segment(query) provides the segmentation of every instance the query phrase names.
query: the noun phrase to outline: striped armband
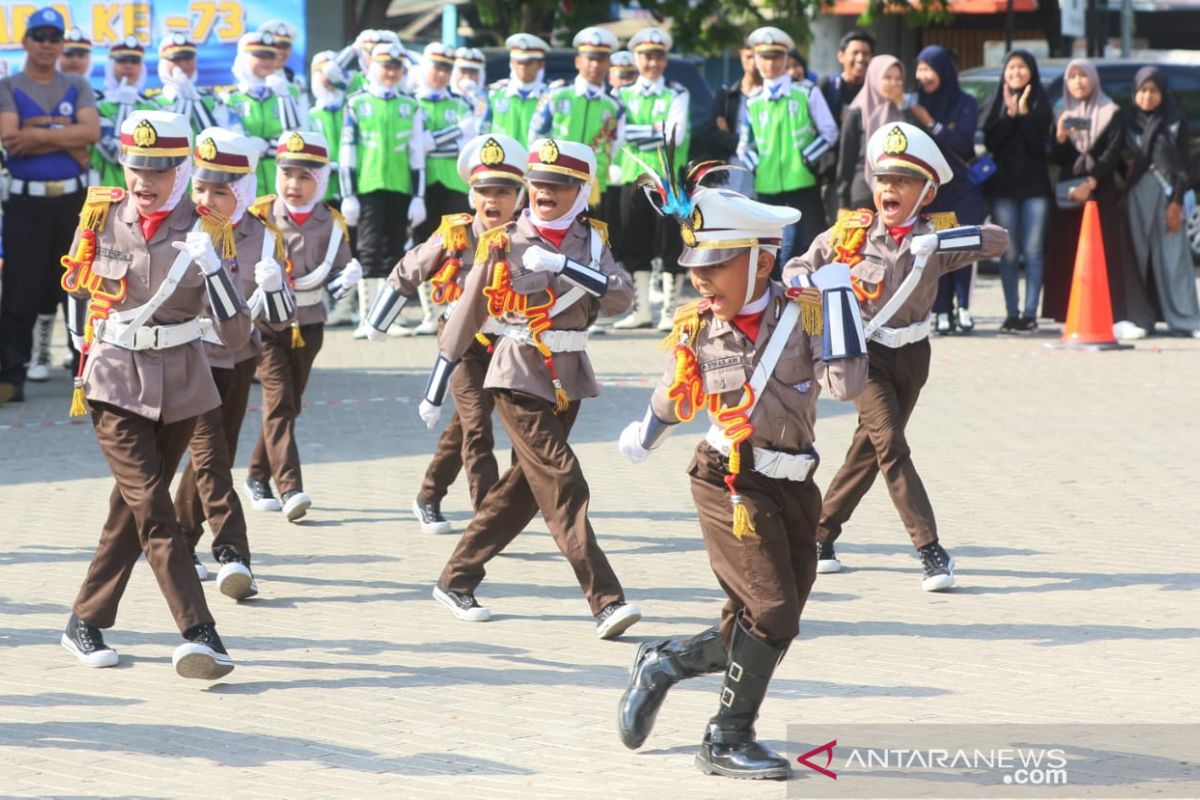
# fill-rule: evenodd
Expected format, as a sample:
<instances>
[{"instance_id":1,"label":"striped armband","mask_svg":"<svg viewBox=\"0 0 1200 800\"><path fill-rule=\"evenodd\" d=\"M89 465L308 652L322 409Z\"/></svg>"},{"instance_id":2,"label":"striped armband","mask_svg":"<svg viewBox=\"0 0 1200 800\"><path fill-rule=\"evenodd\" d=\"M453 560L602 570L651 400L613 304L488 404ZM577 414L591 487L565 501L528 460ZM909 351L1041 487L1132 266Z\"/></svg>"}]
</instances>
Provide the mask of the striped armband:
<instances>
[{"instance_id":1,"label":"striped armband","mask_svg":"<svg viewBox=\"0 0 1200 800\"><path fill-rule=\"evenodd\" d=\"M825 289L822 293L823 327L823 339L822 360L826 362L863 356L867 354L864 326L857 298L850 287Z\"/></svg>"},{"instance_id":2,"label":"striped armband","mask_svg":"<svg viewBox=\"0 0 1200 800\"><path fill-rule=\"evenodd\" d=\"M608 277L604 272L565 257L565 263L560 274L565 278L581 288L588 293L597 297L604 295L608 288Z\"/></svg>"},{"instance_id":3,"label":"striped armband","mask_svg":"<svg viewBox=\"0 0 1200 800\"><path fill-rule=\"evenodd\" d=\"M407 297L385 281L374 299L367 317L368 324L376 330L385 333L396 320L407 302Z\"/></svg>"},{"instance_id":4,"label":"striped armband","mask_svg":"<svg viewBox=\"0 0 1200 800\"><path fill-rule=\"evenodd\" d=\"M652 408L648 406L640 427L641 434L639 443L644 450L651 450L657 448L674 428L674 424L662 421L655 415Z\"/></svg>"},{"instance_id":5,"label":"striped armband","mask_svg":"<svg viewBox=\"0 0 1200 800\"><path fill-rule=\"evenodd\" d=\"M333 300L340 300L347 293L349 289L343 285L343 273L340 272L325 284L325 288L330 294Z\"/></svg>"},{"instance_id":6,"label":"striped armband","mask_svg":"<svg viewBox=\"0 0 1200 800\"><path fill-rule=\"evenodd\" d=\"M760 161L760 157L756 149L751 148L747 148L744 152L740 154L742 159L746 166L752 170L756 169Z\"/></svg>"},{"instance_id":7,"label":"striped armband","mask_svg":"<svg viewBox=\"0 0 1200 800\"><path fill-rule=\"evenodd\" d=\"M215 319L219 321L226 321L233 318L241 309L238 301L238 297L231 278L225 269L218 269L216 272L204 275L208 294Z\"/></svg>"},{"instance_id":8,"label":"striped armband","mask_svg":"<svg viewBox=\"0 0 1200 800\"><path fill-rule=\"evenodd\" d=\"M941 231L936 234L938 239L938 252L968 252L981 249L983 237L982 228L978 226L961 226Z\"/></svg>"},{"instance_id":9,"label":"striped armband","mask_svg":"<svg viewBox=\"0 0 1200 800\"><path fill-rule=\"evenodd\" d=\"M88 298L67 295L67 322L70 333L81 338L85 335L86 322L87 318Z\"/></svg>"},{"instance_id":10,"label":"striped armband","mask_svg":"<svg viewBox=\"0 0 1200 800\"><path fill-rule=\"evenodd\" d=\"M822 136L819 136L805 148L802 153L802 158L806 164L813 165L821 158L832 149L833 144Z\"/></svg>"},{"instance_id":11,"label":"striped armband","mask_svg":"<svg viewBox=\"0 0 1200 800\"><path fill-rule=\"evenodd\" d=\"M441 148L447 145L455 142L462 137L463 133L462 129L455 125L435 131L431 134L437 148Z\"/></svg>"},{"instance_id":12,"label":"striped armband","mask_svg":"<svg viewBox=\"0 0 1200 800\"><path fill-rule=\"evenodd\" d=\"M294 312L294 305L291 301L289 292L285 288L272 292L263 292L263 314L269 324L283 324L290 320Z\"/></svg>"},{"instance_id":13,"label":"striped armband","mask_svg":"<svg viewBox=\"0 0 1200 800\"><path fill-rule=\"evenodd\" d=\"M424 393L424 399L431 404L437 406L443 405L447 391L450 378L456 364L439 353Z\"/></svg>"}]
</instances>

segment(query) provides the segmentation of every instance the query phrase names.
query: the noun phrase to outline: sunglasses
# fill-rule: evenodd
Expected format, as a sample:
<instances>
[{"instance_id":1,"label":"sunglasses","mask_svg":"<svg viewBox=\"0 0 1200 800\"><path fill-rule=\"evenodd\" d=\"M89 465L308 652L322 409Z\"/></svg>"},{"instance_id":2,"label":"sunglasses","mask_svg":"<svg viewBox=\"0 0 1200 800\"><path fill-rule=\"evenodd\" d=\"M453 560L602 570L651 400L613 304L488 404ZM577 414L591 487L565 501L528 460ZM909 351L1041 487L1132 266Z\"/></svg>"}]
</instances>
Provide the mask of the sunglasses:
<instances>
[{"instance_id":1,"label":"sunglasses","mask_svg":"<svg viewBox=\"0 0 1200 800\"><path fill-rule=\"evenodd\" d=\"M37 43L45 43L58 44L64 42L64 33L52 29L50 30L36 30L29 33L28 35L31 40Z\"/></svg>"}]
</instances>

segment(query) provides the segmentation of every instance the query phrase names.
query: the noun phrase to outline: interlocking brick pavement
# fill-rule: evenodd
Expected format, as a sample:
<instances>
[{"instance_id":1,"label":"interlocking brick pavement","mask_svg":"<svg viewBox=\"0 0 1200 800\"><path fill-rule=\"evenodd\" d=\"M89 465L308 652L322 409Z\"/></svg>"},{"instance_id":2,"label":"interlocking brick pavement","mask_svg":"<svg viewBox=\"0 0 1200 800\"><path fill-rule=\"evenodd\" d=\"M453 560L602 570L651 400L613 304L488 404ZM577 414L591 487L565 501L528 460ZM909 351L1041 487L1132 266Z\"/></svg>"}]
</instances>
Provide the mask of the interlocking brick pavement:
<instances>
[{"instance_id":1,"label":"interlocking brick pavement","mask_svg":"<svg viewBox=\"0 0 1200 800\"><path fill-rule=\"evenodd\" d=\"M205 587L237 669L219 685L188 682L174 676L169 659L179 639L145 562L136 568L110 641L122 654L118 669L87 671L61 649L57 640L97 539L112 482L88 426L65 424L70 387L65 375L30 389L27 403L0 408L0 492L5 544L0 553L0 794L7 796L486 797L784 797L784 786L726 781L701 775L691 761L706 719L715 710L718 677L693 680L674 689L644 750L629 753L615 736L615 708L638 640L695 632L715 621L722 597L709 569L691 507L684 468L704 425L679 429L644 466L622 463L613 441L626 421L640 416L664 358L650 333L598 336L590 349L605 386L600 398L585 403L574 441L591 484L594 527L631 599L641 604L646 618L619 642L599 642L582 595L540 520L491 566L478 595L497 615L486 625L459 623L428 597L454 539L421 535L408 510L435 439L418 421L414 404L434 355L433 339L396 339L382 346L352 341L346 329L328 334L299 427L307 488L317 503L302 525L249 512L260 598L238 605ZM1159 338L1119 354L1049 351L1053 335L1004 339L994 334L1002 304L996 280L979 279L977 334L936 340L932 376L909 429L915 457L935 503L942 538L958 562L960 586L948 595L920 592L918 564L882 486L874 487L838 545L848 572L821 577L758 722L759 736L780 749L793 722L1190 722L1200 714L1194 674L1200 611L1197 595L1196 397L1200 397L1200 342ZM822 486L837 468L855 421L852 405L821 401ZM460 531L469 517L465 486L456 483L444 506ZM252 416L241 443L240 479L256 428Z\"/></svg>"}]
</instances>

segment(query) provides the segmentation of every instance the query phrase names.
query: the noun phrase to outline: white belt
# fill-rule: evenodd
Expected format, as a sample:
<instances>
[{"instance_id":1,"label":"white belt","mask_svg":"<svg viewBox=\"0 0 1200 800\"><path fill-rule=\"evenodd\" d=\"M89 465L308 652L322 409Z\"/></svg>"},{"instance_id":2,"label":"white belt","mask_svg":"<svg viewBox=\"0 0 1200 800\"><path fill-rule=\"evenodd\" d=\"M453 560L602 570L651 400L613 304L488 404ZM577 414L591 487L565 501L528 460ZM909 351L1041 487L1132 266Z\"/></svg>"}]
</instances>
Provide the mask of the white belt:
<instances>
[{"instance_id":1,"label":"white belt","mask_svg":"<svg viewBox=\"0 0 1200 800\"><path fill-rule=\"evenodd\" d=\"M301 307L311 306L323 303L325 290L323 286L319 288L308 290L295 290L294 294L296 306Z\"/></svg>"},{"instance_id":2,"label":"white belt","mask_svg":"<svg viewBox=\"0 0 1200 800\"><path fill-rule=\"evenodd\" d=\"M873 331L869 339L891 349L896 349L928 338L931 332L932 316L929 316L923 321L899 328L881 327Z\"/></svg>"},{"instance_id":3,"label":"white belt","mask_svg":"<svg viewBox=\"0 0 1200 800\"><path fill-rule=\"evenodd\" d=\"M496 335L500 334L503 327L504 327L496 318L488 316L484 322L480 332L484 334Z\"/></svg>"},{"instance_id":4,"label":"white belt","mask_svg":"<svg viewBox=\"0 0 1200 800\"><path fill-rule=\"evenodd\" d=\"M753 447L752 451L755 471L769 478L802 482L808 479L816 464L816 457L804 454L790 454L763 448ZM722 455L728 457L731 447L729 440L725 437L720 427L712 425L705 436L707 442Z\"/></svg>"},{"instance_id":5,"label":"white belt","mask_svg":"<svg viewBox=\"0 0 1200 800\"><path fill-rule=\"evenodd\" d=\"M38 197L56 197L72 193L86 187L86 179L81 176L64 180L52 181L27 181L16 178L11 178L9 184L9 191L11 195Z\"/></svg>"},{"instance_id":6,"label":"white belt","mask_svg":"<svg viewBox=\"0 0 1200 800\"><path fill-rule=\"evenodd\" d=\"M552 352L576 352L585 350L588 337L588 330L547 330L540 335L540 341ZM504 324L497 324L498 330L489 331L485 323L483 333L495 333L515 340L524 344L532 344L532 334L528 327Z\"/></svg>"},{"instance_id":7,"label":"white belt","mask_svg":"<svg viewBox=\"0 0 1200 800\"><path fill-rule=\"evenodd\" d=\"M135 331L133 346L126 349L137 351L155 349L165 349L182 345L204 337L206 327L211 327L210 320L193 319L179 324L154 326L142 326ZM128 324L106 319L98 328L97 332L101 341L117 345L118 337L128 329Z\"/></svg>"}]
</instances>

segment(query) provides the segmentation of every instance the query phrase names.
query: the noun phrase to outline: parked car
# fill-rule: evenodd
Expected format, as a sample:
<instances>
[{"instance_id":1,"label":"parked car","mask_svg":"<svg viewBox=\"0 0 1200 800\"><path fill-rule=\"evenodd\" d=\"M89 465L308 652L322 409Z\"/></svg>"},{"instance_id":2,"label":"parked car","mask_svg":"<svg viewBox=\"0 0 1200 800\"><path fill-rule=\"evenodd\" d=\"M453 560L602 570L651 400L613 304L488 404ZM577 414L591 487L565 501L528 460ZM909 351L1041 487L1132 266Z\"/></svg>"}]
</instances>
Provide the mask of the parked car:
<instances>
[{"instance_id":1,"label":"parked car","mask_svg":"<svg viewBox=\"0 0 1200 800\"><path fill-rule=\"evenodd\" d=\"M1128 114L1132 109L1132 85L1136 72L1144 66L1153 65L1159 67L1166 76L1181 111L1187 119L1191 136L1191 173L1194 189L1200 182L1200 66L1190 64L1166 63L1143 59L1105 59L1093 59L1097 68L1104 91ZM1063 106L1064 74L1070 59L1046 59L1038 62L1042 83L1054 106L1053 113L1056 119ZM963 71L960 77L960 84L963 90L971 94L982 104L994 91L1001 77L1001 67L983 67ZM1187 230L1194 259L1200 264L1200 207L1188 215ZM982 148L982 131L978 135L978 146Z\"/></svg>"}]
</instances>

